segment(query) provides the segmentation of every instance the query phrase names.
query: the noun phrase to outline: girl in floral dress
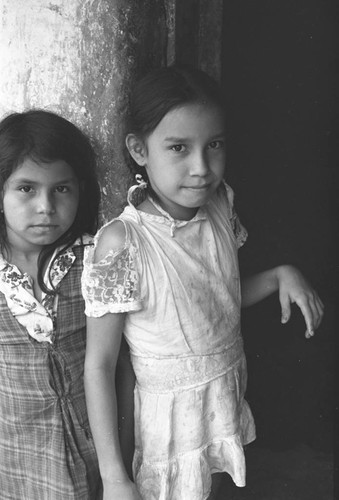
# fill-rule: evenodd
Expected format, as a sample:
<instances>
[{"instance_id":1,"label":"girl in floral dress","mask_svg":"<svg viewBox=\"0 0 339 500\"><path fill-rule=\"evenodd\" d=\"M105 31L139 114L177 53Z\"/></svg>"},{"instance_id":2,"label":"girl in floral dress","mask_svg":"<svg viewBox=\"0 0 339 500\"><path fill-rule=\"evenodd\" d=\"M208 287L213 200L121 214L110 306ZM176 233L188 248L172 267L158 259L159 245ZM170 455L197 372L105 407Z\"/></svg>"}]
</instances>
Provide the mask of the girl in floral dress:
<instances>
[{"instance_id":1,"label":"girl in floral dress","mask_svg":"<svg viewBox=\"0 0 339 500\"><path fill-rule=\"evenodd\" d=\"M220 92L215 82L199 70L171 67L153 71L137 85L131 100L130 129L126 139L127 147L139 171L137 176L138 184L128 191L128 205L119 217L105 226L96 237L95 249L89 249L85 259L83 286L88 324L85 382L89 416L98 456L104 491L104 500L203 500L213 497L212 478L219 472L228 472L238 486L245 486L245 464L243 446L256 438L253 417L244 396L246 387L246 365L240 327L240 307L250 305L279 290L283 322L289 319L291 302L296 302L303 312L307 328L306 337L312 337L323 315L323 303L296 268L284 265L261 273L240 283L236 250L245 242L247 235L233 208L233 191L223 180L225 165L225 126ZM122 332L126 335L136 376L135 397L135 450L133 467L134 483L130 481L124 469L118 442L114 373ZM135 190L146 195L141 202L135 202Z\"/></svg>"},{"instance_id":2,"label":"girl in floral dress","mask_svg":"<svg viewBox=\"0 0 339 500\"><path fill-rule=\"evenodd\" d=\"M85 352L85 317L80 285L84 248L92 242L88 234L96 231L99 190L95 174L95 157L89 141L77 127L54 113L38 110L11 114L0 122L0 222L0 490L2 500L95 500L101 487L96 454L89 428L83 384L83 368Z\"/></svg>"}]
</instances>

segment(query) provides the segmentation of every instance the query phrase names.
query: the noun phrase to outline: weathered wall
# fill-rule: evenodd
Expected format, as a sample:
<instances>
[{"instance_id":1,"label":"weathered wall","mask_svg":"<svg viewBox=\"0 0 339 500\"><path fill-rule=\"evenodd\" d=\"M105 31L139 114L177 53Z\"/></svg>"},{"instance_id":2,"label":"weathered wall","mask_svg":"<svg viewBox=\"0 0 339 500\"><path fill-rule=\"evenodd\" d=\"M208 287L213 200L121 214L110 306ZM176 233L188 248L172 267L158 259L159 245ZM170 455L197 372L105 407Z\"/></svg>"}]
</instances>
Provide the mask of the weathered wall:
<instances>
[{"instance_id":1,"label":"weathered wall","mask_svg":"<svg viewBox=\"0 0 339 500\"><path fill-rule=\"evenodd\" d=\"M167 43L166 12L163 0L126 1L118 0L55 0L51 3L47 0L0 0L0 118L11 111L20 111L32 107L44 108L58 112L78 125L88 133L96 144L99 158L99 176L102 189L102 204L103 218L107 219L118 213L124 203L129 176L124 164L123 151L123 119L132 82L142 72L165 63Z\"/></svg>"},{"instance_id":2,"label":"weathered wall","mask_svg":"<svg viewBox=\"0 0 339 500\"><path fill-rule=\"evenodd\" d=\"M118 214L125 203L127 188L131 181L124 159L124 120L128 104L128 96L134 80L152 68L178 61L192 64L202 68L218 78L220 73L222 0L142 0L5 0L0 0L0 119L6 114L13 111L21 111L31 107L45 108L59 113L72 121L88 133L95 143L98 154L99 176L102 192L102 217L104 221Z\"/></svg>"}]
</instances>

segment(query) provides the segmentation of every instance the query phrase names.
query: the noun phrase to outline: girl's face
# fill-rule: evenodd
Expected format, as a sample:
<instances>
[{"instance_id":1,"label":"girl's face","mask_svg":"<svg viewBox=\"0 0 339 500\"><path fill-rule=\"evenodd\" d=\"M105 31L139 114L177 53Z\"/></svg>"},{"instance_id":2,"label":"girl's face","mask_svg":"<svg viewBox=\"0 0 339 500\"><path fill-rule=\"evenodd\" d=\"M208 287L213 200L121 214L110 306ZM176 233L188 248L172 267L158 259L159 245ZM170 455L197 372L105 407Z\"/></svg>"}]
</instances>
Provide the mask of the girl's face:
<instances>
[{"instance_id":1,"label":"girl's face","mask_svg":"<svg viewBox=\"0 0 339 500\"><path fill-rule=\"evenodd\" d=\"M5 183L0 201L4 214L8 243L11 248L26 252L39 251L46 245L53 243L69 229L75 218L79 201L79 183L71 167L64 160L59 160L49 163L36 163L28 157L10 176Z\"/></svg>"},{"instance_id":2,"label":"girl's face","mask_svg":"<svg viewBox=\"0 0 339 500\"><path fill-rule=\"evenodd\" d=\"M151 185L158 197L160 204L173 218L187 220L191 219L196 213L199 207L205 204L217 188L223 177L225 165L225 134L223 116L216 107L206 104L188 104L179 108L175 108L168 112L143 144L142 154L133 158L141 165L145 166Z\"/></svg>"}]
</instances>

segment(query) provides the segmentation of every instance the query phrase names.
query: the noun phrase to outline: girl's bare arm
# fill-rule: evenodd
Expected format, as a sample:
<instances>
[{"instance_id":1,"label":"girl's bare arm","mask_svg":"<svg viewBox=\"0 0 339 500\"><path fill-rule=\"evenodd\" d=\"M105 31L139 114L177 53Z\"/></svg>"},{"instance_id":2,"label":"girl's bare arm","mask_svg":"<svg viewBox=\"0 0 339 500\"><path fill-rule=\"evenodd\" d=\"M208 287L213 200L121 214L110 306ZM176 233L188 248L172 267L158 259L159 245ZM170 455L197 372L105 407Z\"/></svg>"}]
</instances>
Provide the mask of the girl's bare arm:
<instances>
[{"instance_id":1,"label":"girl's bare arm","mask_svg":"<svg viewBox=\"0 0 339 500\"><path fill-rule=\"evenodd\" d=\"M117 405L115 385L115 372L125 318L125 314L107 314L99 318L88 318L87 329L87 343L85 363L85 388L89 419L98 457L100 470L104 487L104 500L111 500L120 498L126 500L141 500L134 483L129 478L122 459L119 441L117 414Z\"/></svg>"}]
</instances>

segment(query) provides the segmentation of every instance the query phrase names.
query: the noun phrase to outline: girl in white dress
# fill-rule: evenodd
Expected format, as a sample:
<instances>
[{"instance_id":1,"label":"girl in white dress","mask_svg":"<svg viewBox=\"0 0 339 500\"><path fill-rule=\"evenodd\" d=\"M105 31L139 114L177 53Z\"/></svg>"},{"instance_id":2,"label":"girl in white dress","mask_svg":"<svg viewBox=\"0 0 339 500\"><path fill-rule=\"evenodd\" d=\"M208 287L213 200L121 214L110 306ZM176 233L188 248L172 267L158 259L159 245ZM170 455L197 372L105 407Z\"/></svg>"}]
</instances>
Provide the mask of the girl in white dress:
<instances>
[{"instance_id":1,"label":"girl in white dress","mask_svg":"<svg viewBox=\"0 0 339 500\"><path fill-rule=\"evenodd\" d=\"M227 471L238 486L245 486L245 464L243 446L256 438L252 414L244 397L246 386L246 365L240 328L240 307L252 304L279 290L283 323L289 319L291 302L297 302L305 318L307 337L311 337L319 324L323 313L322 301L296 268L285 265L260 273L240 284L237 250L246 240L247 232L241 225L233 208L233 191L223 180L225 165L225 125L218 85L204 73L193 69L170 67L154 71L139 82L131 99L130 130L126 139L126 145L135 163L143 171L143 179L137 174L138 184L129 189L128 205L120 216L106 225L97 236L95 249L88 252L83 277L83 286L88 324L85 382L89 415L103 481L105 500L204 500L212 497L212 474ZM132 483L125 471L118 442L116 401L114 379L117 356L123 331L129 345L136 378L135 395L135 448ZM138 186L145 195L140 204L133 203Z\"/></svg>"}]
</instances>

